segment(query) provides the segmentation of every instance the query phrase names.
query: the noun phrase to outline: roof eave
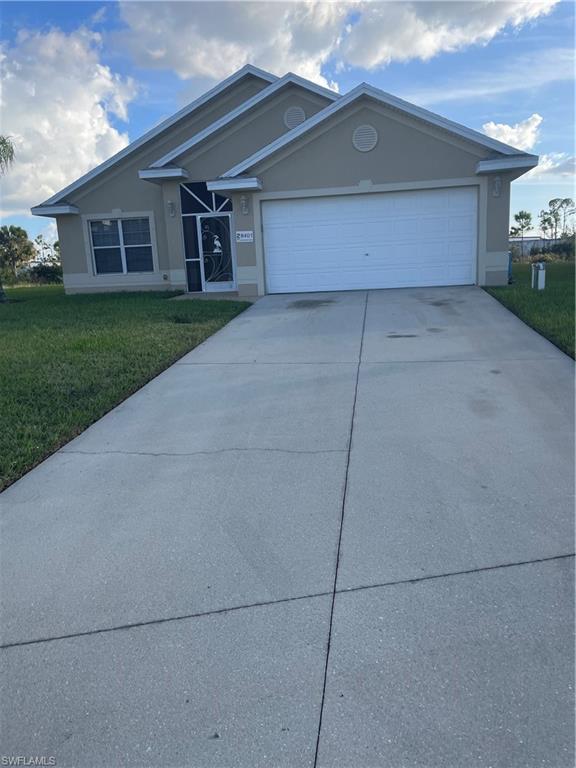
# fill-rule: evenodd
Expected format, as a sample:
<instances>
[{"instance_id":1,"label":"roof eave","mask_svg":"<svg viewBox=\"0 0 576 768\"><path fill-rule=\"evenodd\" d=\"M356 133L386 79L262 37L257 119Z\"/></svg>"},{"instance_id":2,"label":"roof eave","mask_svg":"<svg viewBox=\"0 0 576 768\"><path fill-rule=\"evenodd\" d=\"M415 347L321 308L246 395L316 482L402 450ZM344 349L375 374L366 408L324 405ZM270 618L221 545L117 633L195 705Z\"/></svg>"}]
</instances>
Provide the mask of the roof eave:
<instances>
[{"instance_id":1,"label":"roof eave","mask_svg":"<svg viewBox=\"0 0 576 768\"><path fill-rule=\"evenodd\" d=\"M256 177L236 177L234 178L221 178L207 182L207 189L214 192L227 191L257 191L262 189L262 183L260 179Z\"/></svg>"},{"instance_id":2,"label":"roof eave","mask_svg":"<svg viewBox=\"0 0 576 768\"><path fill-rule=\"evenodd\" d=\"M54 217L60 215L78 215L79 211L78 206L67 204L60 204L50 205L44 204L30 208L32 215L39 216Z\"/></svg>"},{"instance_id":3,"label":"roof eave","mask_svg":"<svg viewBox=\"0 0 576 768\"><path fill-rule=\"evenodd\" d=\"M171 167L169 168L148 168L139 170L138 173L139 178L154 183L160 183L164 181L175 180L187 180L189 175L186 169L179 167Z\"/></svg>"},{"instance_id":4,"label":"roof eave","mask_svg":"<svg viewBox=\"0 0 576 768\"><path fill-rule=\"evenodd\" d=\"M500 172L505 171L515 171L522 170L526 171L530 170L538 165L539 159L538 155L525 154L520 156L488 159L479 161L476 168L476 174L480 175Z\"/></svg>"}]
</instances>

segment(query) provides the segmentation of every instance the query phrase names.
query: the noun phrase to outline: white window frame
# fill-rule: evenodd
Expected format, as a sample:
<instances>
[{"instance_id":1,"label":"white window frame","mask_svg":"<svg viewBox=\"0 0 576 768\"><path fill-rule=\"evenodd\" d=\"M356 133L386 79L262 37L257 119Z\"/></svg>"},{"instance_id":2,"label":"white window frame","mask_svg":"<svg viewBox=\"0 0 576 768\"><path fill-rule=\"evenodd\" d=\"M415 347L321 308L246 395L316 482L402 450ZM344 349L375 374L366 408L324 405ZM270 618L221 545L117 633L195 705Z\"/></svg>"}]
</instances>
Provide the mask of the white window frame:
<instances>
[{"instance_id":1,"label":"white window frame","mask_svg":"<svg viewBox=\"0 0 576 768\"><path fill-rule=\"evenodd\" d=\"M111 212L82 215L85 245L88 263L89 271L95 278L126 277L140 275L151 275L159 271L158 263L157 244L154 211L126 211L116 210ZM127 271L125 248L130 246L124 246L122 226L119 226L119 245L109 247L119 247L120 251L123 271L115 273L97 273L90 223L93 221L135 219L136 218L144 218L148 219L152 252L152 270L146 271Z\"/></svg>"}]
</instances>

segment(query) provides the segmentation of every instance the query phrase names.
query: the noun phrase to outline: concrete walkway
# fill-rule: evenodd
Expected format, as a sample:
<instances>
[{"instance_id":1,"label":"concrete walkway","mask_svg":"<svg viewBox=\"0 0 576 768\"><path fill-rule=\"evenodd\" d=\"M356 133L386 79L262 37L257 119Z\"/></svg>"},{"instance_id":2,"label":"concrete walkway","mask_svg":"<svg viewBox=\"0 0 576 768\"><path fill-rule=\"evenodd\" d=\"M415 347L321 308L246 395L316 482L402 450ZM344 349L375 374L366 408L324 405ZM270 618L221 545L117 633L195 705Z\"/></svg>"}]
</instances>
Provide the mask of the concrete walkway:
<instances>
[{"instance_id":1,"label":"concrete walkway","mask_svg":"<svg viewBox=\"0 0 576 768\"><path fill-rule=\"evenodd\" d=\"M57 766L245 767L404 768L573 766L573 366L572 361L476 287L266 297L2 494L1 580L3 681L1 755L55 757Z\"/></svg>"}]
</instances>

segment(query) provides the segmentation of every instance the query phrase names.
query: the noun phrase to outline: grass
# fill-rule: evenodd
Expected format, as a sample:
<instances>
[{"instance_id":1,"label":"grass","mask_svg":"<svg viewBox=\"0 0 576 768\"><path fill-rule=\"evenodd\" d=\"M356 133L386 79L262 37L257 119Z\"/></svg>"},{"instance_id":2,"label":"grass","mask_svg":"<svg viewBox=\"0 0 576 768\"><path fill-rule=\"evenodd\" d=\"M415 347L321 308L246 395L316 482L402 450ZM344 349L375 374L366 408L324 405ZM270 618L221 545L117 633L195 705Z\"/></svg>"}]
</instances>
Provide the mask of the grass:
<instances>
[{"instance_id":1,"label":"grass","mask_svg":"<svg viewBox=\"0 0 576 768\"><path fill-rule=\"evenodd\" d=\"M485 288L490 294L527 324L549 340L567 354L574 358L575 352L575 263L555 262L546 264L546 288L542 291L533 290L530 286L530 278L531 264L513 264L514 284L502 287Z\"/></svg>"},{"instance_id":2,"label":"grass","mask_svg":"<svg viewBox=\"0 0 576 768\"><path fill-rule=\"evenodd\" d=\"M0 305L0 489L5 488L179 358L204 340L249 306L246 302L224 301L169 301L172 293L131 293L66 296L60 286L6 289L10 303Z\"/></svg>"}]
</instances>

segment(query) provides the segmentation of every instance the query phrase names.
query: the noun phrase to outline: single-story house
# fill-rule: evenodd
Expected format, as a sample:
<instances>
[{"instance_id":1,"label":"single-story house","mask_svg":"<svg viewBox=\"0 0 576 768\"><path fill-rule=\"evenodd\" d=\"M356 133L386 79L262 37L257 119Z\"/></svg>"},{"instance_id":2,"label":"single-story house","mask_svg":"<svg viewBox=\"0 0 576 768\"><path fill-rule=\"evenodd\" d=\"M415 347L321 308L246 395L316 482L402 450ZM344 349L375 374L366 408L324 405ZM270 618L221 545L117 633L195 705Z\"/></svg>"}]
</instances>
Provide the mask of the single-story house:
<instances>
[{"instance_id":1,"label":"single-story house","mask_svg":"<svg viewBox=\"0 0 576 768\"><path fill-rule=\"evenodd\" d=\"M233 291L243 298L272 293L465 284L494 285L507 283L510 182L538 164L537 158L364 83L342 96L291 73L279 78L249 64L90 172L31 210L36 215L56 217L66 292L178 289L192 292Z\"/></svg>"},{"instance_id":2,"label":"single-story house","mask_svg":"<svg viewBox=\"0 0 576 768\"><path fill-rule=\"evenodd\" d=\"M538 236L533 236L529 235L522 238L521 236L509 236L509 245L511 249L515 248L522 257L526 257L531 255L532 249L539 251L545 251L553 246L560 244L563 241L559 238L546 238Z\"/></svg>"}]
</instances>

